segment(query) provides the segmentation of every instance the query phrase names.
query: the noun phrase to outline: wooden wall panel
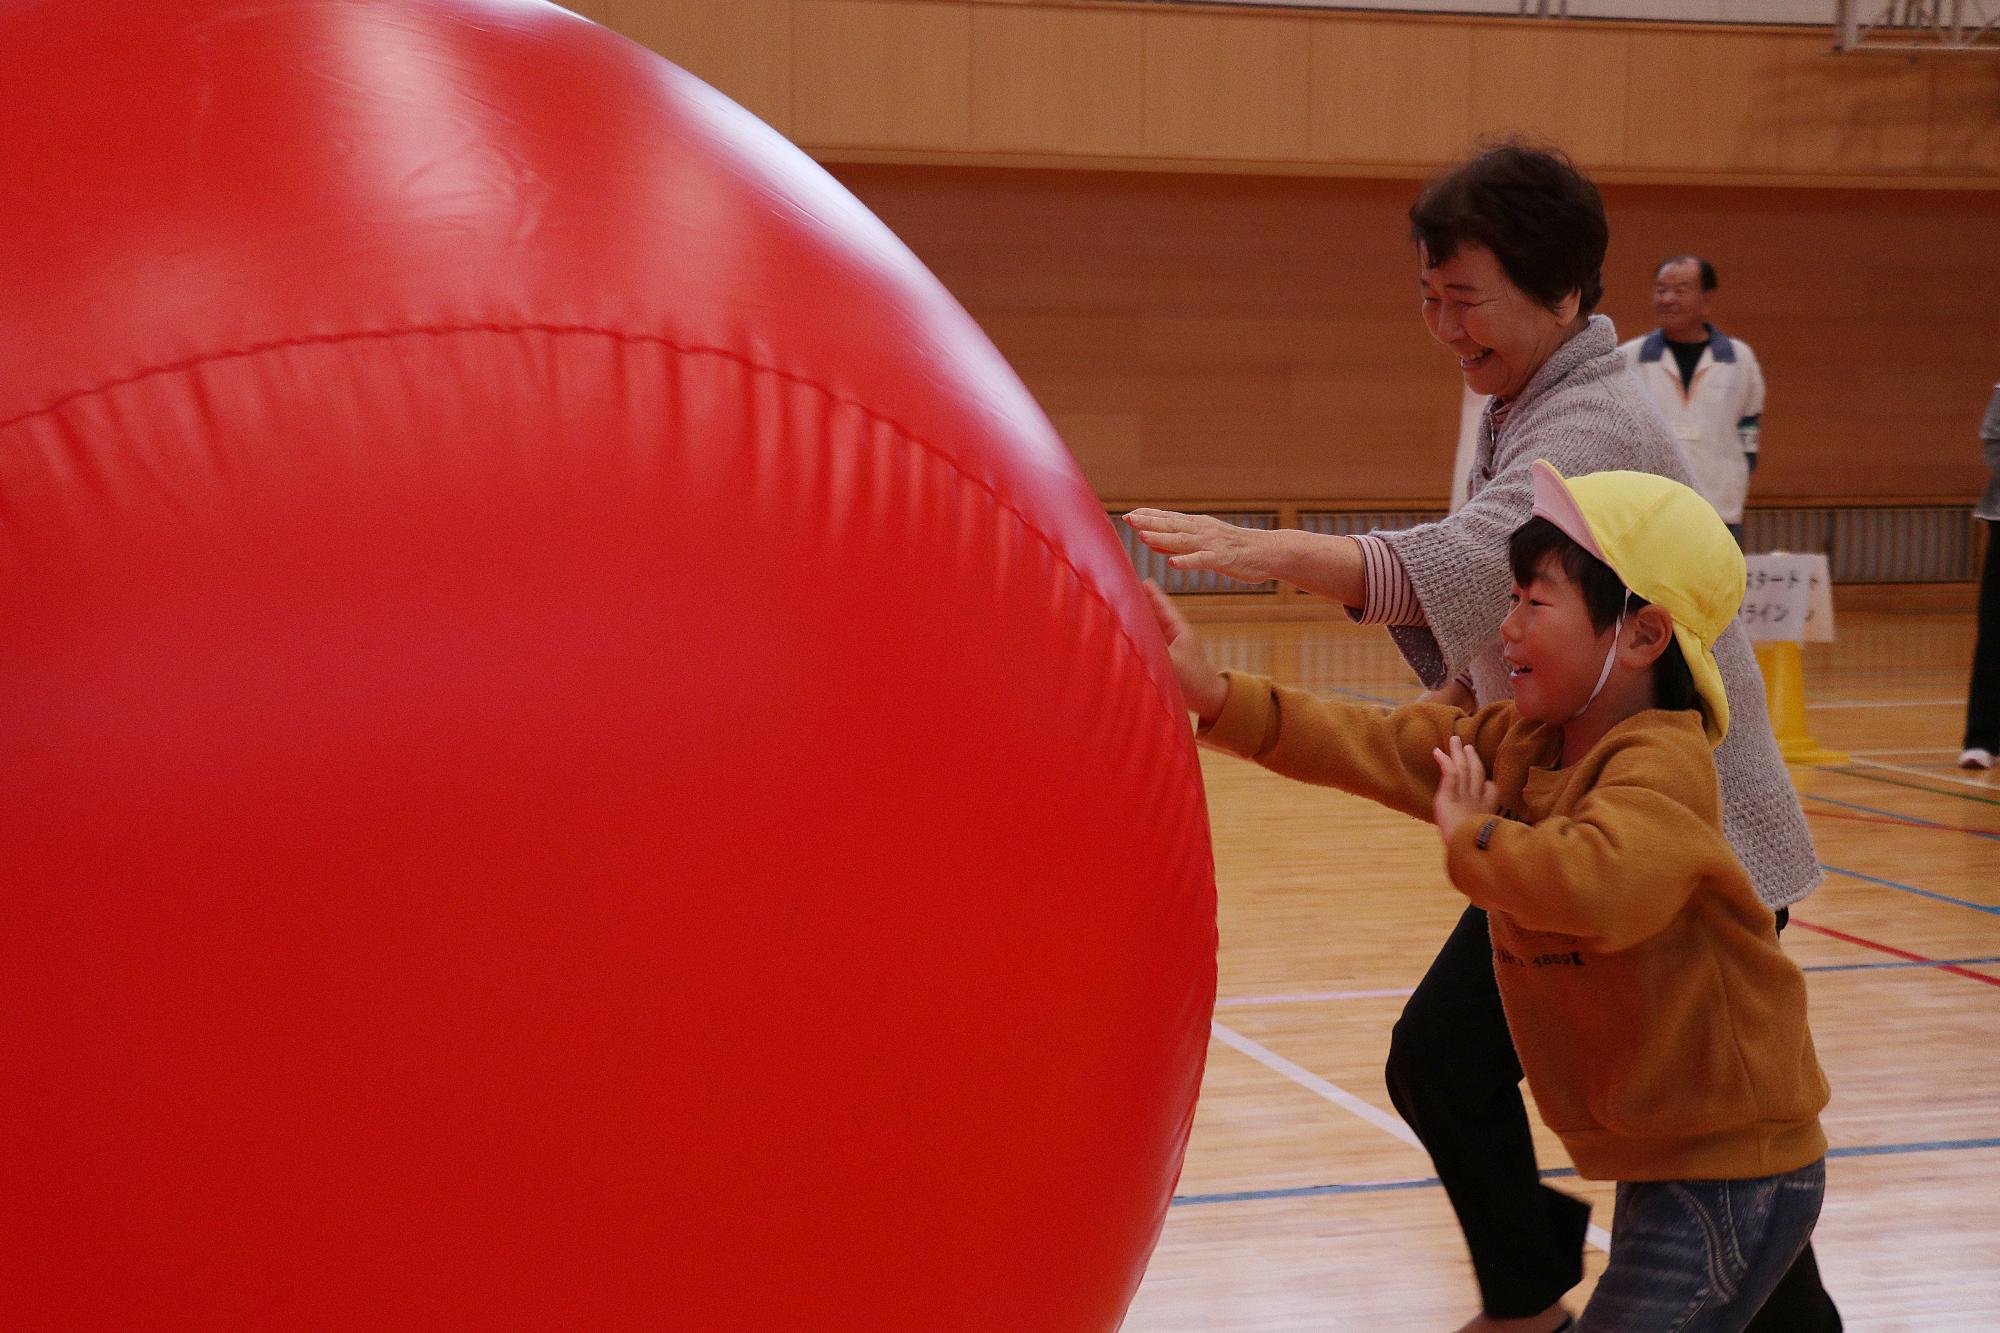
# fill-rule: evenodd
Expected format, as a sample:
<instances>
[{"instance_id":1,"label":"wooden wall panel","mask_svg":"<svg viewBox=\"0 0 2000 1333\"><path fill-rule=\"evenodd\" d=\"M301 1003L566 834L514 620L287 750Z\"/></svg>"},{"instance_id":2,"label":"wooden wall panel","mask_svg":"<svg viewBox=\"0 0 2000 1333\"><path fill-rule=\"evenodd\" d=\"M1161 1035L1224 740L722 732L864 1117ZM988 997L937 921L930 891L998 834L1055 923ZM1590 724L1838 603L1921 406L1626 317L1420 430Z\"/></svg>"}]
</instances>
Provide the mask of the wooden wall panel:
<instances>
[{"instance_id":1,"label":"wooden wall panel","mask_svg":"<svg viewBox=\"0 0 2000 1333\"><path fill-rule=\"evenodd\" d=\"M1311 24L1305 19L1233 15L1148 13L1144 19L1145 93L1145 141L1148 152L1172 157L1301 160L1310 152Z\"/></svg>"},{"instance_id":2,"label":"wooden wall panel","mask_svg":"<svg viewBox=\"0 0 2000 1333\"><path fill-rule=\"evenodd\" d=\"M1136 37L1143 16L1088 10L1057 10L1023 7L981 7L973 12L972 136L974 148L990 151L1075 152L1133 157L1143 153L1144 64L1142 43Z\"/></svg>"},{"instance_id":3,"label":"wooden wall panel","mask_svg":"<svg viewBox=\"0 0 2000 1333\"><path fill-rule=\"evenodd\" d=\"M1916 187L2000 188L2000 66L1979 57L1915 60L1830 54L1825 30L1216 8L1200 10L1122 0L571 0L577 11L623 29L730 92L822 158L1020 165L1419 176L1452 159L1475 137L1522 131L1556 141L1605 179L1851 186L1880 180Z\"/></svg>"},{"instance_id":4,"label":"wooden wall panel","mask_svg":"<svg viewBox=\"0 0 2000 1333\"><path fill-rule=\"evenodd\" d=\"M795 133L801 142L816 146L862 145L912 149L969 149L971 145L971 8L965 4L906 4L900 0L794 0L793 60Z\"/></svg>"},{"instance_id":5,"label":"wooden wall panel","mask_svg":"<svg viewBox=\"0 0 2000 1333\"><path fill-rule=\"evenodd\" d=\"M1627 120L1627 90L1631 37L1623 30L1542 29L1533 25L1517 24L1478 30L1473 51L1471 94L1471 123L1479 133L1525 133L1561 143L1580 162L1595 164L1619 161L1623 154Z\"/></svg>"},{"instance_id":6,"label":"wooden wall panel","mask_svg":"<svg viewBox=\"0 0 2000 1333\"><path fill-rule=\"evenodd\" d=\"M849 166L837 171L930 265L972 311L1036 394L1103 495L1243 498L1283 494L1423 497L1449 464L1459 394L1448 356L1423 336L1401 218L1409 187L1394 182Z\"/></svg>"},{"instance_id":7,"label":"wooden wall panel","mask_svg":"<svg viewBox=\"0 0 2000 1333\"><path fill-rule=\"evenodd\" d=\"M1438 503L1446 490L1457 425L1459 381L1450 356L1423 333L1404 218L1413 185L1394 181L852 165L837 171L958 294L1037 395L1100 493L1110 499L1302 499ZM1985 192L1833 191L1612 185L1604 188L1613 228L1605 310L1627 336L1649 328L1651 269L1666 254L1699 249L1719 266L1718 322L1754 345L1770 379L1763 465L1752 497L1973 496L1981 483L1977 420L2000 369L2000 255L1978 239L2000 234L2000 195Z\"/></svg>"},{"instance_id":8,"label":"wooden wall panel","mask_svg":"<svg viewBox=\"0 0 2000 1333\"><path fill-rule=\"evenodd\" d=\"M1822 52L1815 57L1790 61L1784 75L1783 159L1789 170L1879 173L1917 173L1925 167L1931 109L1931 86L1938 73L1935 63L1880 57L1843 56Z\"/></svg>"},{"instance_id":9,"label":"wooden wall panel","mask_svg":"<svg viewBox=\"0 0 2000 1333\"><path fill-rule=\"evenodd\" d=\"M1467 28L1366 21L1313 25L1311 154L1316 160L1367 163L1421 164L1449 160L1473 137L1470 96L1473 33Z\"/></svg>"},{"instance_id":10,"label":"wooden wall panel","mask_svg":"<svg viewBox=\"0 0 2000 1333\"><path fill-rule=\"evenodd\" d=\"M1666 36L1632 42L1627 91L1628 114L1623 161L1630 166L1691 172L1720 171L1771 172L1783 166L1781 142L1787 60L1798 55L1799 38L1708 32L1691 32L1667 41Z\"/></svg>"},{"instance_id":11,"label":"wooden wall panel","mask_svg":"<svg viewBox=\"0 0 2000 1333\"><path fill-rule=\"evenodd\" d=\"M1989 58L1938 61L1932 76L1932 100L1928 126L1926 166L1934 172L1973 172L2000 177L2000 60Z\"/></svg>"},{"instance_id":12,"label":"wooden wall panel","mask_svg":"<svg viewBox=\"0 0 2000 1333\"><path fill-rule=\"evenodd\" d=\"M571 7L662 54L714 86L784 134L792 132L791 99L792 0L735 0L726 9L704 0L591 0Z\"/></svg>"},{"instance_id":13,"label":"wooden wall panel","mask_svg":"<svg viewBox=\"0 0 2000 1333\"><path fill-rule=\"evenodd\" d=\"M1822 34L1490 20L1188 11L1077 0L577 0L578 11L626 30L736 96L826 159L897 154L934 165L845 168L861 193L934 265L1020 368L1107 497L1433 500L1443 492L1457 412L1457 377L1416 320L1403 216L1413 185L1361 176L1426 174L1475 134L1528 129L1563 142L1602 182L1614 215L1607 309L1629 333L1645 329L1651 265L1666 253L1701 249L1724 271L1720 321L1756 345L1772 379L1761 496L1968 495L1980 481L1971 427L1997 375L2000 205L2000 65L1979 59L1919 61L1828 56ZM1049 166L1095 158L1158 172L1013 172L963 165L968 156ZM1325 172L1324 176L1200 176L1232 162L1249 172ZM1854 189L1866 183L1974 188Z\"/></svg>"}]
</instances>

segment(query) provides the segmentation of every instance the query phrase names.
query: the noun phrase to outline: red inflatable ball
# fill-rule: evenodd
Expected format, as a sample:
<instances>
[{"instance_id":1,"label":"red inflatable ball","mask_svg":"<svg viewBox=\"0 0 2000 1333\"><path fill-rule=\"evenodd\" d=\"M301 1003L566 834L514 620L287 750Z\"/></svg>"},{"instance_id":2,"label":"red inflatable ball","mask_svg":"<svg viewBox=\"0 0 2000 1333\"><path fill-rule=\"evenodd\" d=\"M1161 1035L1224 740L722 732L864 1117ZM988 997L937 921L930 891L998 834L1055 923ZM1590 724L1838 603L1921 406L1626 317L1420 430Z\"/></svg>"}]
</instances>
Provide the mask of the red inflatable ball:
<instances>
[{"instance_id":1,"label":"red inflatable ball","mask_svg":"<svg viewBox=\"0 0 2000 1333\"><path fill-rule=\"evenodd\" d=\"M1046 1333L1116 1328L1160 1230L1190 1126L1214 994L1214 894L1196 762L1163 647L1105 517L1049 427L992 347L907 251L818 168L720 95L632 44L550 5L513 0L17 0L0 8L0 344L0 1010L5 1012L0 1323L11 1328L525 1327Z\"/></svg>"}]
</instances>

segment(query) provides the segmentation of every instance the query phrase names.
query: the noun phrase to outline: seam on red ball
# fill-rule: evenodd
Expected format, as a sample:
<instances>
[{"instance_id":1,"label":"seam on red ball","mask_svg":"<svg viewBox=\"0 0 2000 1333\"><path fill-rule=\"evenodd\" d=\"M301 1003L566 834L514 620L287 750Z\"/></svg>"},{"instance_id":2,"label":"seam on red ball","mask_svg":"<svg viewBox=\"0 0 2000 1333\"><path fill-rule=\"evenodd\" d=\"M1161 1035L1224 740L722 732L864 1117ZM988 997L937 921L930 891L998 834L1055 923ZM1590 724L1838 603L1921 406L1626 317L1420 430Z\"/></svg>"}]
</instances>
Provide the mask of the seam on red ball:
<instances>
[{"instance_id":1,"label":"seam on red ball","mask_svg":"<svg viewBox=\"0 0 2000 1333\"><path fill-rule=\"evenodd\" d=\"M887 426L989 496L1044 546L1046 552L1069 571L1075 583L1104 609L1129 654L1143 662L1144 656L1101 590L1086 577L1050 537L985 480L970 473L941 448L904 427L900 422L815 380L758 361L726 348L680 342L666 336L593 326L534 322L470 322L304 335L215 351L151 367L61 396L37 408L0 421L0 431L58 411L77 402L152 378L185 373L210 363L248 358L293 348L412 337L433 337L475 333L540 333L557 336L579 334L660 346L683 354L715 356L785 382L812 389L831 402L854 409L868 419ZM1171 720L1176 712L1148 671L1148 686ZM1191 745L1176 746L1181 771L1187 771Z\"/></svg>"}]
</instances>

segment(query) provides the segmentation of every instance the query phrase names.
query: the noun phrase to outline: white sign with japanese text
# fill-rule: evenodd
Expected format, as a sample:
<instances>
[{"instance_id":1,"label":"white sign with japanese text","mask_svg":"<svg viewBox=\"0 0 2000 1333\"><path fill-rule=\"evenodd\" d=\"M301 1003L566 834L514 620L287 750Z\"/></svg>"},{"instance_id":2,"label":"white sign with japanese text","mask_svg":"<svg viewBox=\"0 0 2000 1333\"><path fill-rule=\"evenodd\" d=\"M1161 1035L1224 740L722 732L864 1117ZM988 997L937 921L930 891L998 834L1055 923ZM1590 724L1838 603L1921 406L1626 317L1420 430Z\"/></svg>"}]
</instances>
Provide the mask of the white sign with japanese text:
<instances>
[{"instance_id":1,"label":"white sign with japanese text","mask_svg":"<svg viewBox=\"0 0 2000 1333\"><path fill-rule=\"evenodd\" d=\"M1834 638L1834 619L1828 562L1824 554L1793 554L1778 552L1746 556L1748 570L1747 584L1740 617L1752 641L1831 642Z\"/></svg>"}]
</instances>

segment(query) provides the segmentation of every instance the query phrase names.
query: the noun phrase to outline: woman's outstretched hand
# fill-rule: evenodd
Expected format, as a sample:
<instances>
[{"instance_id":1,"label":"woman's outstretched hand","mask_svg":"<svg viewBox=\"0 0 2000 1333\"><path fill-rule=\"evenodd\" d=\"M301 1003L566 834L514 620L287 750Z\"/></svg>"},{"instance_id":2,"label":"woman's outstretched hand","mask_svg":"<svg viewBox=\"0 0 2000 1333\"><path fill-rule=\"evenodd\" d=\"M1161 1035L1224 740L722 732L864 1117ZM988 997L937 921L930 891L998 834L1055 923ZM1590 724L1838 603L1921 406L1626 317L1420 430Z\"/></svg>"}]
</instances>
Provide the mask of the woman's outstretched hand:
<instances>
[{"instance_id":1,"label":"woman's outstretched hand","mask_svg":"<svg viewBox=\"0 0 2000 1333\"><path fill-rule=\"evenodd\" d=\"M1243 528L1206 515L1193 515L1143 507L1125 514L1125 521L1148 547L1169 557L1169 564L1176 569L1214 572L1245 583L1260 583L1273 577L1272 564L1278 532Z\"/></svg>"},{"instance_id":2,"label":"woman's outstretched hand","mask_svg":"<svg viewBox=\"0 0 2000 1333\"><path fill-rule=\"evenodd\" d=\"M1206 724L1213 723L1227 699L1228 683L1207 655L1196 634L1168 596L1154 583L1147 581L1144 586L1163 636L1169 645L1171 663L1188 707Z\"/></svg>"},{"instance_id":3,"label":"woman's outstretched hand","mask_svg":"<svg viewBox=\"0 0 2000 1333\"><path fill-rule=\"evenodd\" d=\"M1434 748L1433 753L1441 772L1441 780L1434 799L1434 818L1442 838L1449 842L1453 832L1464 819L1489 817L1499 809L1497 785L1486 777L1482 761L1475 749L1454 735L1448 742L1448 750Z\"/></svg>"}]
</instances>

